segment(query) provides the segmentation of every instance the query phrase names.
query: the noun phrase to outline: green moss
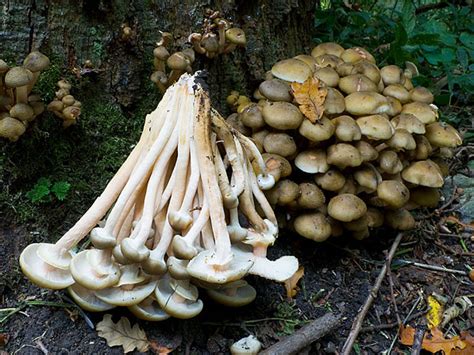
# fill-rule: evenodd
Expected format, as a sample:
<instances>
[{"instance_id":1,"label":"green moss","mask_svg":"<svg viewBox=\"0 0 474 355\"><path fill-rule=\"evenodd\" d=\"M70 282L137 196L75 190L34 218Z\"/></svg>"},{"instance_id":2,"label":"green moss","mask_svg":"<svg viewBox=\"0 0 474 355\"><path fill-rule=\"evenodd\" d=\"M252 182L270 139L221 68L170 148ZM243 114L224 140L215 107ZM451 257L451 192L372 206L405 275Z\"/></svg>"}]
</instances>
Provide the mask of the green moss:
<instances>
[{"instance_id":1,"label":"green moss","mask_svg":"<svg viewBox=\"0 0 474 355\"><path fill-rule=\"evenodd\" d=\"M39 79L34 88L33 91L41 96L44 102L48 103L53 100L55 95L55 91L58 89L56 85L58 81L62 78L61 68L58 62L54 61L50 59L51 63L49 67L44 71L40 75Z\"/></svg>"}]
</instances>

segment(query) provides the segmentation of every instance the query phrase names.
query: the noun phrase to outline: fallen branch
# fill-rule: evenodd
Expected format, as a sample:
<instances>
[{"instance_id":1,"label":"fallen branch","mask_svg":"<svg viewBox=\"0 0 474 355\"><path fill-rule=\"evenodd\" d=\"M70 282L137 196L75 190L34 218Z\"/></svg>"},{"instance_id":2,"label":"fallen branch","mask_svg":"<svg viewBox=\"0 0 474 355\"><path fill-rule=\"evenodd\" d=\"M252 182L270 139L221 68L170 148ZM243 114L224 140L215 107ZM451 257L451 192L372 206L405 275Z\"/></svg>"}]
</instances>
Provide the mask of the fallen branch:
<instances>
[{"instance_id":1,"label":"fallen branch","mask_svg":"<svg viewBox=\"0 0 474 355\"><path fill-rule=\"evenodd\" d=\"M333 313L328 313L323 316L314 320L310 323L304 326L291 335L286 337L262 352L260 352L260 355L281 355L296 354L297 352L321 338L330 332L340 324L342 318L342 314L336 315Z\"/></svg>"},{"instance_id":2,"label":"fallen branch","mask_svg":"<svg viewBox=\"0 0 474 355\"><path fill-rule=\"evenodd\" d=\"M441 266L425 264L420 263L411 261L404 260L400 260L398 261L405 265L410 265L425 269L430 270L449 273L453 274L457 274L465 276L469 276L468 272L466 271L459 270L446 268Z\"/></svg>"},{"instance_id":3,"label":"fallen branch","mask_svg":"<svg viewBox=\"0 0 474 355\"><path fill-rule=\"evenodd\" d=\"M377 295L378 291L387 272L387 265L390 265L397 248L403 236L403 233L399 233L395 239L388 254L386 258L386 262L383 266L377 279L375 284L369 293L365 303L354 321L351 330L347 339L341 351L341 354L346 355L350 354L354 343L357 338L366 315Z\"/></svg>"}]
</instances>

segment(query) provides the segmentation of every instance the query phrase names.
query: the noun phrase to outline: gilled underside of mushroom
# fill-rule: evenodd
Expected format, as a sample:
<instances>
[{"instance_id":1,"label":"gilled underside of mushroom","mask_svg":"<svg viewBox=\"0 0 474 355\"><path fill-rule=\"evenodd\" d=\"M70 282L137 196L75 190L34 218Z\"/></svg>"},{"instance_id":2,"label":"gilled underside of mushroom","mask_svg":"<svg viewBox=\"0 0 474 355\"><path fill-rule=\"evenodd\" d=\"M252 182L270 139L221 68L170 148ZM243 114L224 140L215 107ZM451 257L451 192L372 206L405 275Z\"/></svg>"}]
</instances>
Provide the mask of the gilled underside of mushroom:
<instances>
[{"instance_id":1,"label":"gilled underside of mushroom","mask_svg":"<svg viewBox=\"0 0 474 355\"><path fill-rule=\"evenodd\" d=\"M176 84L169 88L155 111L147 116L141 138L126 161L91 207L73 227L54 244L30 244L19 257L22 270L33 282L43 287L54 289L69 288L71 296L85 309L99 311L115 306L127 306L139 317L150 320L162 320L168 317L189 318L199 313L203 307L195 285L210 289L219 289L239 280L251 273L281 282L292 276L298 267L297 259L289 255L272 262L266 258L267 247L273 244L278 232L276 217L262 190L273 187L274 178L266 172L265 163L254 143L231 128L219 114L211 108L209 98L194 76L184 74ZM252 287L244 283L235 289L234 296L243 298L229 303L242 305L253 301L254 292L237 292L241 288L247 290ZM77 253L73 249L89 235L92 247ZM255 164L260 167L258 173L252 168ZM239 216L247 221L242 225Z\"/></svg>"}]
</instances>

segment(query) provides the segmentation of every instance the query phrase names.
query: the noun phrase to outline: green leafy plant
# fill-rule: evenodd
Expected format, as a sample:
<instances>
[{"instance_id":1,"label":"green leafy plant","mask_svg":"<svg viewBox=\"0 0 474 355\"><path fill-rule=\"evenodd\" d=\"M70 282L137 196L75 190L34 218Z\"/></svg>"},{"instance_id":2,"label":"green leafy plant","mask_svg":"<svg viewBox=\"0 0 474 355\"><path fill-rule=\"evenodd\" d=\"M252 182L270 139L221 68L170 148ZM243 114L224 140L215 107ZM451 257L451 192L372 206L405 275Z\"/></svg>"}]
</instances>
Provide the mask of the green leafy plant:
<instances>
[{"instance_id":1,"label":"green leafy plant","mask_svg":"<svg viewBox=\"0 0 474 355\"><path fill-rule=\"evenodd\" d=\"M68 182L64 181L58 181L53 183L49 178L41 177L37 182L31 190L26 193L26 196L34 203L44 203L53 201L55 199L62 201L66 198L71 186Z\"/></svg>"}]
</instances>

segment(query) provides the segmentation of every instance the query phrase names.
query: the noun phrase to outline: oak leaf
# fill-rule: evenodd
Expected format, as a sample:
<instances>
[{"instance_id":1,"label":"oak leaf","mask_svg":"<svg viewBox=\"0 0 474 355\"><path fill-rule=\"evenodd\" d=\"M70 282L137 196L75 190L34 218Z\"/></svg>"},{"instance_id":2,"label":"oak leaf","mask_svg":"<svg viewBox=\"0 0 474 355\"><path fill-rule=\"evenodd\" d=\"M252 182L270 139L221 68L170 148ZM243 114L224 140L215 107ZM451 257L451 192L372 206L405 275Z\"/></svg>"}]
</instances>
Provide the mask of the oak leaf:
<instances>
[{"instance_id":1,"label":"oak leaf","mask_svg":"<svg viewBox=\"0 0 474 355\"><path fill-rule=\"evenodd\" d=\"M327 89L321 81L314 77L310 77L303 83L292 83L291 86L295 100L299 105L300 110L313 124L321 118L324 112L324 104L327 94Z\"/></svg>"},{"instance_id":2,"label":"oak leaf","mask_svg":"<svg viewBox=\"0 0 474 355\"><path fill-rule=\"evenodd\" d=\"M105 314L102 321L98 323L96 327L99 336L105 338L109 347L118 346L122 346L125 354L136 349L141 352L146 352L149 348L149 343L145 332L136 324L132 327L127 317L123 317L116 323L114 323L110 314Z\"/></svg>"},{"instance_id":3,"label":"oak leaf","mask_svg":"<svg viewBox=\"0 0 474 355\"><path fill-rule=\"evenodd\" d=\"M284 283L287 295L287 298L292 298L297 295L297 291L298 289L297 284L299 281L304 275L304 268L302 265L293 275L293 276L288 279Z\"/></svg>"},{"instance_id":4,"label":"oak leaf","mask_svg":"<svg viewBox=\"0 0 474 355\"><path fill-rule=\"evenodd\" d=\"M439 351L443 351L445 355L451 355L451 352L454 350L458 351L457 354L462 354L462 352L458 352L464 350L467 346L466 342L462 340L459 336L455 336L451 338L444 338L442 331L438 328L434 328L427 332L424 336L422 343L422 349L435 353ZM400 330L400 341L403 345L407 345L409 346L413 345L415 333L415 328L409 326L405 327L403 325Z\"/></svg>"}]
</instances>

